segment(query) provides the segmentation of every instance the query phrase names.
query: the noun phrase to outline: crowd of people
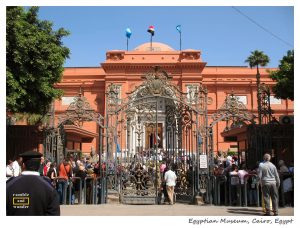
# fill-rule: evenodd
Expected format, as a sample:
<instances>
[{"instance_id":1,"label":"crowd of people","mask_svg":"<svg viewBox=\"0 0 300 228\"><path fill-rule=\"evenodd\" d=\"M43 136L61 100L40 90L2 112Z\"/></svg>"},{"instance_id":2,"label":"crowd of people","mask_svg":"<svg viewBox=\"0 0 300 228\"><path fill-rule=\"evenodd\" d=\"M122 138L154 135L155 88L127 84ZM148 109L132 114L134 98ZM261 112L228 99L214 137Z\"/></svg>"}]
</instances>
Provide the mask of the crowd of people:
<instances>
[{"instance_id":1,"label":"crowd of people","mask_svg":"<svg viewBox=\"0 0 300 228\"><path fill-rule=\"evenodd\" d=\"M229 198L231 200L230 205L238 205L238 199L240 199L240 202L244 205L256 206L258 201L259 194L264 194L257 190L260 185L262 190L264 181L262 175L262 168L266 161L265 159L259 161L252 167L246 167L245 163L238 164L238 158L235 156L225 156L220 153L215 157L214 175L219 178L226 177L231 192ZM293 206L293 181L294 165L292 161L288 167L283 160L279 160L279 161L276 167L276 173L273 169L272 174L273 172L274 177L272 177L272 182L275 178L276 183L276 187L278 188L282 198L281 201L284 200L284 203L280 203L290 206ZM221 184L221 192L224 192L224 188L228 187L224 181L222 186ZM262 201L263 205L270 202L266 202L262 196ZM270 158L267 161L271 163L271 156L264 155ZM247 202L245 202L245 195L243 194L247 194ZM278 180L276 180L275 175L277 172L278 176ZM224 195L221 195L222 199L224 203ZM269 173L264 175L269 175L270 173L272 171L268 171ZM246 182L246 193L244 186ZM283 181L280 184L280 178ZM279 195L278 197L277 201L279 201ZM268 191L274 191L269 189Z\"/></svg>"},{"instance_id":2,"label":"crowd of people","mask_svg":"<svg viewBox=\"0 0 300 228\"><path fill-rule=\"evenodd\" d=\"M41 157L40 166L38 172L40 176L46 177L51 184L58 191L60 198L60 203L63 204L65 189L68 184L68 180L73 177L79 177L81 180L81 187L80 184L80 180L76 179L73 184L72 197L71 196L72 202L70 203L74 204L75 200L75 196L73 193L78 192L79 188L83 188L83 184L86 177L91 177L96 178L99 174L99 168L100 170L99 162L95 163L90 161L89 158L75 159L72 156L68 159L64 159L61 163L57 165L56 162L52 162ZM13 177L21 176L22 168L22 157L16 157L18 158L14 161L9 160L7 165L6 172L6 176L7 180ZM79 197L76 198L79 199ZM83 199L83 197L80 198Z\"/></svg>"},{"instance_id":3,"label":"crowd of people","mask_svg":"<svg viewBox=\"0 0 300 228\"><path fill-rule=\"evenodd\" d=\"M68 203L75 204L75 201L82 203L84 202L84 197L86 197L86 203L88 204L92 203L92 198L93 196L91 179L95 179L101 175L106 175L103 173L112 174L116 171L118 176L121 172L123 176L126 170L132 175L136 171L138 163L140 165L140 169L151 175L155 175L155 167L154 163L151 165L145 163L133 162L127 164L129 165L120 164L116 167L113 161L99 164L99 161L95 162L87 156L81 159L72 157L65 159L59 164L57 166L56 162L52 162L41 157L40 167L38 171L41 176L46 177L59 194L60 204ZM174 166L168 165L160 159L159 161L159 184L160 188L159 190L163 195L164 203L173 204L174 192L174 188L176 184L176 175L173 170ZM7 165L6 174L7 179L21 175L22 169L22 158L18 157L15 161L9 161ZM64 189L68 188L70 179L74 179L72 183L72 188L71 195L70 197L69 192ZM86 182L88 190L84 196L83 192L84 184L86 177L91 177ZM80 188L83 195L79 196L80 190ZM70 198L72 202L67 202ZM78 181L80 177L81 181Z\"/></svg>"},{"instance_id":4,"label":"crowd of people","mask_svg":"<svg viewBox=\"0 0 300 228\"><path fill-rule=\"evenodd\" d=\"M59 164L52 162L41 157L39 169L39 175L45 177L57 191L59 195L60 205L67 202L63 200L70 200L68 203L74 204L76 199L78 203L83 203L84 196L87 204L92 203L93 192L89 191L84 195L79 195L82 191L85 183L88 187L93 185L85 178L90 176L90 180L95 179L100 176L116 172L123 175L127 171L134 173L137 169L136 164L140 164L140 169L146 172L154 175L158 175L159 185L159 192L164 199L164 203L174 204L174 189L177 183L178 167L174 164L168 163L162 158L157 159L159 166L155 166L152 160L147 160L152 164L146 164L143 159L139 162L126 163L126 164L111 162L99 164L99 159L93 159L86 157L80 159L72 157L65 159ZM276 179L276 171L279 175L293 174L294 170L293 163L288 167L282 159L278 162L275 173L273 166L269 165L266 169L273 170L263 174L262 170L268 165L271 157L266 158L262 161L257 163L254 167L248 168L244 163L238 164L238 158L234 156L221 156L215 157L215 165L213 171L214 177L226 177L227 183L220 186L220 192L225 192L225 188L230 187L229 199L231 205L239 205L238 200L245 205L252 206L257 205L259 195L257 186L261 186L263 203L270 208L270 202L265 200L269 197L265 197L264 192L268 192L273 194L275 187L280 188L280 192L284 197L285 203L293 207L293 180L291 176L282 179L282 183ZM17 157L15 161L9 160L7 164L6 173L7 181L22 174L22 157ZM70 183L70 179L72 179L72 188L71 195L65 190ZM273 208L275 207L274 202L279 200L279 196L275 194L271 198L273 200ZM269 186L270 179L275 180L275 185ZM241 187L247 182L247 190ZM224 195L223 193L220 200L224 202ZM269 177L271 171L272 178ZM268 180L265 183L264 178ZM262 175L268 176L263 178ZM140 160L136 157L135 160ZM119 166L115 167L116 163Z\"/></svg>"}]
</instances>

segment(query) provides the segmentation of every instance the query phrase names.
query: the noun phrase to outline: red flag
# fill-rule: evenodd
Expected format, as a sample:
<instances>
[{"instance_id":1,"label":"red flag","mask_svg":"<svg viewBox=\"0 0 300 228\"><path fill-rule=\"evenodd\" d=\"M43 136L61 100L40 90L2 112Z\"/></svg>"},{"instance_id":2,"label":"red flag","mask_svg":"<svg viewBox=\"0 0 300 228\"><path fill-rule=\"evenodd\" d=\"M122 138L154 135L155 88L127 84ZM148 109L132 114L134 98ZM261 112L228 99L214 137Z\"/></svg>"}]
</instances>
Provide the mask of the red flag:
<instances>
[{"instance_id":1,"label":"red flag","mask_svg":"<svg viewBox=\"0 0 300 228\"><path fill-rule=\"evenodd\" d=\"M154 26L149 26L148 30L146 31L149 32L153 37L154 35L154 31L155 33Z\"/></svg>"}]
</instances>

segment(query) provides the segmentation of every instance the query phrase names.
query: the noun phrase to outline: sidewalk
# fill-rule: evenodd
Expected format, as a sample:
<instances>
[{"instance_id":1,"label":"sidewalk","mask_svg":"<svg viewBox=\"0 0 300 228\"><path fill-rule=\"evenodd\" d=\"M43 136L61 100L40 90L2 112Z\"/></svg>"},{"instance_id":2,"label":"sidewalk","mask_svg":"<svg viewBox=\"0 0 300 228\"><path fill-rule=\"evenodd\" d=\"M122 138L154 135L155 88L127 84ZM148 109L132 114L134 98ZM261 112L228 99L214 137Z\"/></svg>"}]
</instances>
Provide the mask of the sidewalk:
<instances>
[{"instance_id":1,"label":"sidewalk","mask_svg":"<svg viewBox=\"0 0 300 228\"><path fill-rule=\"evenodd\" d=\"M208 205L202 206L183 204L178 203L174 205L133 205L113 204L91 205L61 205L61 216L71 216L75 215L84 216L262 216L263 214L260 207L242 207L220 206ZM279 208L279 216L294 216L294 207L286 207L284 208Z\"/></svg>"}]
</instances>

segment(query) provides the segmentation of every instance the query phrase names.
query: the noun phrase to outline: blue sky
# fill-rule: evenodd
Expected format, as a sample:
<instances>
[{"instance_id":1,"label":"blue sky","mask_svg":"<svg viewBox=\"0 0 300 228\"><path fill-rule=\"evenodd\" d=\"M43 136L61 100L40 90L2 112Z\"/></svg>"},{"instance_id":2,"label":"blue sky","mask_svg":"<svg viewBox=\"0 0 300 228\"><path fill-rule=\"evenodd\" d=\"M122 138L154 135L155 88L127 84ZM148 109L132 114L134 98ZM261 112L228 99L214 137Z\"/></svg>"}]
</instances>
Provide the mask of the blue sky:
<instances>
[{"instance_id":1,"label":"blue sky","mask_svg":"<svg viewBox=\"0 0 300 228\"><path fill-rule=\"evenodd\" d=\"M242 12L281 39L291 44L292 48L274 37L244 17L231 7L207 7L203 6L193 7L174 7L170 6L164 7L107 7L103 6L93 7L48 7L41 7L39 15L41 19L46 19L52 21L55 29L62 27L70 31L71 35L64 39L64 44L71 49L71 55L64 66L83 67L96 66L105 61L105 54L107 50L126 49L125 29L129 27L133 31L129 44L129 50L145 42L149 42L150 38L147 29L149 25L155 26L155 35L152 41L165 43L178 50L179 46L179 35L176 28L179 23L182 27L182 49L196 49L202 51L202 59L211 66L236 66L245 65L244 60L249 56L251 51L256 49L264 51L271 59L269 67L276 67L281 59L289 49L293 49L294 41L294 8L289 6L277 7L236 7Z\"/></svg>"}]
</instances>

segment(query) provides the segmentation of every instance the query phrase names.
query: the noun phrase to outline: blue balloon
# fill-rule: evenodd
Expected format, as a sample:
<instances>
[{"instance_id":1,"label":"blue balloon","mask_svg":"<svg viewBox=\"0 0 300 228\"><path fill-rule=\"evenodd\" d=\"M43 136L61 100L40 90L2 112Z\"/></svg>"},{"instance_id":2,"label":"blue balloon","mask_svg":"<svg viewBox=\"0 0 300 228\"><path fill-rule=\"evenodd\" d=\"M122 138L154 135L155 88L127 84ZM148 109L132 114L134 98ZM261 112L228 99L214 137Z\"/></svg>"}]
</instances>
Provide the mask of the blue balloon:
<instances>
[{"instance_id":1,"label":"blue balloon","mask_svg":"<svg viewBox=\"0 0 300 228\"><path fill-rule=\"evenodd\" d=\"M126 32L126 37L129 38L131 37L132 33L129 27L128 29L127 27Z\"/></svg>"}]
</instances>

